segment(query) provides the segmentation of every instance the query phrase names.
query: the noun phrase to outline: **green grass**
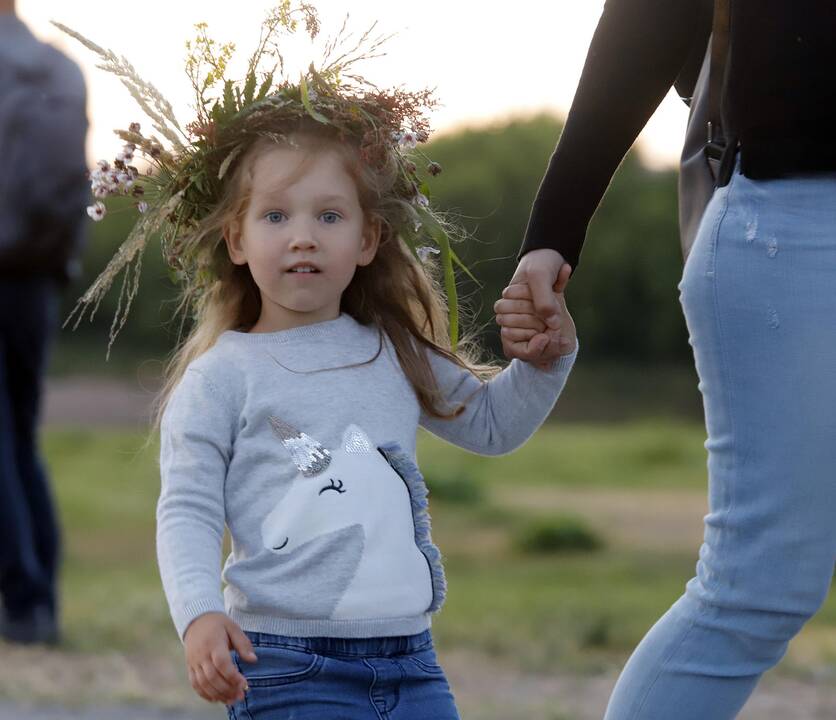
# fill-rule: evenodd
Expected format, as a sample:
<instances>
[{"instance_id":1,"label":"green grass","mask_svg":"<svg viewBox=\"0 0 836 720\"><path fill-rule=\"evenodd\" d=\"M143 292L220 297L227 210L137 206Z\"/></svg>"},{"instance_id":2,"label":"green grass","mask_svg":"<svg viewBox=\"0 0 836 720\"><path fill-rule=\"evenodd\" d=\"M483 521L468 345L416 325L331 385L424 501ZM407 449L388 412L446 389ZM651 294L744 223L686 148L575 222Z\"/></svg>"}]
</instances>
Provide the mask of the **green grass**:
<instances>
[{"instance_id":1,"label":"green grass","mask_svg":"<svg viewBox=\"0 0 836 720\"><path fill-rule=\"evenodd\" d=\"M422 434L419 444L419 462L426 471L448 479L462 473L484 484L484 492L471 502L431 500L434 538L444 552L450 591L446 606L433 623L440 646L470 648L542 672L560 668L587 670L620 663L658 617L678 597L693 572L697 547L661 543L655 550L606 537L604 547L596 551L539 555L522 552L514 545L515 532L540 515L539 509L503 508L497 498L508 483L539 493L550 486L595 494L633 489L649 498L659 492L681 492L691 498L704 487L703 429L698 425L641 423L622 426L548 425L521 451L503 458L480 458ZM54 429L46 432L43 444L60 508L64 532L63 603L66 635L70 649L93 652L103 648L135 652L180 652L160 585L154 543L155 506L159 485L157 439L145 448L143 433ZM836 598L831 598L795 644L801 649L790 657L796 668L823 662L836 663ZM583 517L594 527L601 527L601 517Z\"/></svg>"},{"instance_id":2,"label":"green grass","mask_svg":"<svg viewBox=\"0 0 836 720\"><path fill-rule=\"evenodd\" d=\"M587 488L704 488L706 484L706 452L703 447L704 429L696 424L667 420L663 422L643 421L617 425L583 424L549 424L529 441L521 451L500 457L488 457L471 454L449 444L439 442L427 433L419 434L418 454L422 469L428 475L450 475L456 473L472 475L489 484L520 483L526 485L544 485Z\"/></svg>"}]
</instances>

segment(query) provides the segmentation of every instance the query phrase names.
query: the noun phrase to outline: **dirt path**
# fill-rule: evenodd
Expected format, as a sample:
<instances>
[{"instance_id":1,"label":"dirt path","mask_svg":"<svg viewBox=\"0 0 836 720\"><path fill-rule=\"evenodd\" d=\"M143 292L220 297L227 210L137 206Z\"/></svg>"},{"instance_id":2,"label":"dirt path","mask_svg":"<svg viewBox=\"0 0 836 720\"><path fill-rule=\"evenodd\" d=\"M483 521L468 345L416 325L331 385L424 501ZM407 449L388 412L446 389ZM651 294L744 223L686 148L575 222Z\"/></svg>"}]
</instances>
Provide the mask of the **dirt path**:
<instances>
[{"instance_id":1,"label":"dirt path","mask_svg":"<svg viewBox=\"0 0 836 720\"><path fill-rule=\"evenodd\" d=\"M92 377L51 378L46 381L43 402L43 420L46 425L81 425L99 427L133 427L148 424L156 385L156 380L139 378L134 381L107 379Z\"/></svg>"},{"instance_id":2,"label":"dirt path","mask_svg":"<svg viewBox=\"0 0 836 720\"><path fill-rule=\"evenodd\" d=\"M112 652L96 655L0 645L3 671L0 676L0 720L220 720L227 715L221 706L209 706L193 693L187 683L179 656L143 657ZM461 650L440 653L465 720L601 720L616 674L584 675L562 673L551 675L531 674L479 654ZM764 680L739 720L832 720L836 715L836 676L800 680L772 674Z\"/></svg>"}]
</instances>

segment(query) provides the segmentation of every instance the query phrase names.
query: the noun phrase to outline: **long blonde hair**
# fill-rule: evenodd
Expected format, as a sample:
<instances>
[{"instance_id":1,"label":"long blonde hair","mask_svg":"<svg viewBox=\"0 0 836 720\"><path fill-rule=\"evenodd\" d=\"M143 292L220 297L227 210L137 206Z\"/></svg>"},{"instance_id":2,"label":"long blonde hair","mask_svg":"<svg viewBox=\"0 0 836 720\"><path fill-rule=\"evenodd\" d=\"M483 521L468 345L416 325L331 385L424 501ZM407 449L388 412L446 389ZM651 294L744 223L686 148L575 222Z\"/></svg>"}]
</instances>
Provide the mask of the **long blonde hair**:
<instances>
[{"instance_id":1,"label":"long blonde hair","mask_svg":"<svg viewBox=\"0 0 836 720\"><path fill-rule=\"evenodd\" d=\"M254 158L272 143L287 142L313 152L328 147L341 153L356 184L366 222L379 222L381 236L376 255L368 266L359 266L341 298L341 309L363 325L374 325L391 340L404 373L412 385L422 409L436 418L453 418L463 411L465 404L443 408L443 399L424 349L438 353L484 380L499 372L499 366L479 362L480 349L472 334L464 336L453 353L449 337L447 303L434 261L420 264L397 231L410 205L394 192L398 169L393 157L378 168L362 161L356 144L318 123L304 123L288 137L256 138L229 173L221 200L188 241L191 246L200 248L201 263L214 279L195 300L187 286L181 295L179 309L193 305L193 324L186 339L178 345L164 369L163 384L157 399L152 430L157 430L171 395L191 362L211 348L224 331L252 328L261 313L261 295L247 265L234 265L228 255L224 234L233 220L240 220L247 211L252 189Z\"/></svg>"}]
</instances>

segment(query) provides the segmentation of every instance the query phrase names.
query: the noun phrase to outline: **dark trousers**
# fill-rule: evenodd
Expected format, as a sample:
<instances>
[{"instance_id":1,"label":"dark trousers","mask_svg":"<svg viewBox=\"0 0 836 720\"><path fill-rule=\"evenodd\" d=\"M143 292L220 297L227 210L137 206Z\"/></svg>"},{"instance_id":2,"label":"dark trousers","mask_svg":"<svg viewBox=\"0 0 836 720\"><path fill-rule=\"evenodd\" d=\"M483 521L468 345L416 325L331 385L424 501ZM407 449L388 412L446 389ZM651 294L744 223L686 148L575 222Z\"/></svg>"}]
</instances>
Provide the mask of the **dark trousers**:
<instances>
[{"instance_id":1,"label":"dark trousers","mask_svg":"<svg viewBox=\"0 0 836 720\"><path fill-rule=\"evenodd\" d=\"M39 456L37 430L43 379L46 368L48 348L57 323L58 311L58 292L53 281L47 278L17 279L0 278L0 596L10 618L23 616L35 606L44 605L56 612L56 588L60 538L54 505L44 465Z\"/></svg>"}]
</instances>

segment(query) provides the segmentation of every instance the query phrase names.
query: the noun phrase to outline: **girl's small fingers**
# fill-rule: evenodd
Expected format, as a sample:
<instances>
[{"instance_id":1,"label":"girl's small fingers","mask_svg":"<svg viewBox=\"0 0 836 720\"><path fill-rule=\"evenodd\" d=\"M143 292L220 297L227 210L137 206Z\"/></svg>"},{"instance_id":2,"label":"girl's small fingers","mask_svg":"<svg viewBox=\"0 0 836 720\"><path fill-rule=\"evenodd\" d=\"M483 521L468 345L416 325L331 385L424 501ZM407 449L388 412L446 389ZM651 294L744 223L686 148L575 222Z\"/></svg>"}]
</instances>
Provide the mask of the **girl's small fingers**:
<instances>
[{"instance_id":1,"label":"girl's small fingers","mask_svg":"<svg viewBox=\"0 0 836 720\"><path fill-rule=\"evenodd\" d=\"M500 334L503 338L513 342L521 342L530 340L533 337L538 334L537 330L531 329L521 328L501 327Z\"/></svg>"},{"instance_id":2,"label":"girl's small fingers","mask_svg":"<svg viewBox=\"0 0 836 720\"><path fill-rule=\"evenodd\" d=\"M516 358L523 361L531 362L539 360L541 354L540 347L543 343L542 339L534 343L534 338L529 341L518 341L520 342L506 341L503 337L502 341L503 351L507 358L512 359Z\"/></svg>"},{"instance_id":3,"label":"girl's small fingers","mask_svg":"<svg viewBox=\"0 0 836 720\"><path fill-rule=\"evenodd\" d=\"M196 667L193 672L193 686L198 694L205 700L208 702L215 702L214 694L210 685L206 681L203 673L200 667Z\"/></svg>"},{"instance_id":4,"label":"girl's small fingers","mask_svg":"<svg viewBox=\"0 0 836 720\"><path fill-rule=\"evenodd\" d=\"M219 674L228 684L234 688L240 688L246 685L246 681L232 660L230 653L227 649L223 649L212 654L212 661L216 670Z\"/></svg>"},{"instance_id":5,"label":"girl's small fingers","mask_svg":"<svg viewBox=\"0 0 836 720\"><path fill-rule=\"evenodd\" d=\"M197 669L198 678L201 682L202 686L207 694L213 702L221 702L226 694L220 686L208 676L206 668L207 664L205 663Z\"/></svg>"},{"instance_id":6,"label":"girl's small fingers","mask_svg":"<svg viewBox=\"0 0 836 720\"><path fill-rule=\"evenodd\" d=\"M540 318L535 315L525 314L504 313L496 315L496 322L500 325L506 327L529 329L533 329L541 332L545 329L546 325Z\"/></svg>"},{"instance_id":7,"label":"girl's small fingers","mask_svg":"<svg viewBox=\"0 0 836 720\"><path fill-rule=\"evenodd\" d=\"M203 663L201 667L207 680L215 690L220 700L234 694L238 691L239 687L230 683L219 673L210 657Z\"/></svg>"}]
</instances>

